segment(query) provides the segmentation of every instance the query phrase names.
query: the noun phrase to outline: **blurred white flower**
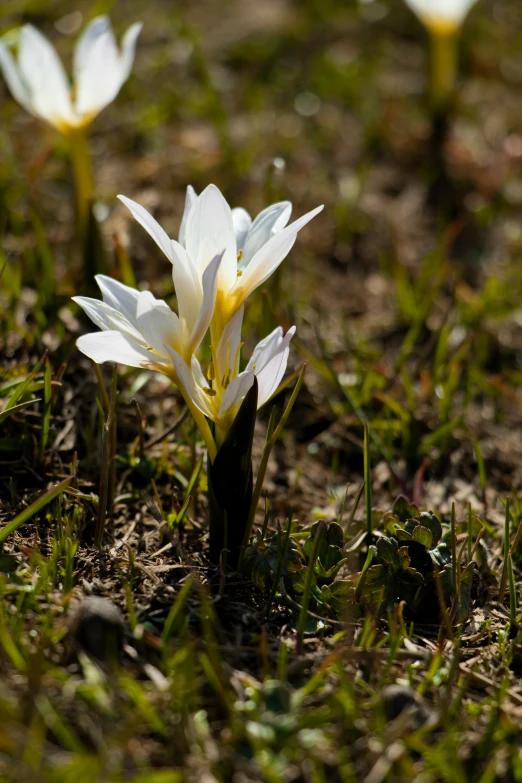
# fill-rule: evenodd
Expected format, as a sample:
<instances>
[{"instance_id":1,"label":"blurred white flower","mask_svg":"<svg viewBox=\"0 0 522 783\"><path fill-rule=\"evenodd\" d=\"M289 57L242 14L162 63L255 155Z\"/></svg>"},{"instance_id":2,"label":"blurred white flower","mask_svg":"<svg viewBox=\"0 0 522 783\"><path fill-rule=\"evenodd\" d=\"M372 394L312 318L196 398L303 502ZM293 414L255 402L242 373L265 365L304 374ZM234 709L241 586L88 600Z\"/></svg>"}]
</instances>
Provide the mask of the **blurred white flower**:
<instances>
[{"instance_id":1,"label":"blurred white flower","mask_svg":"<svg viewBox=\"0 0 522 783\"><path fill-rule=\"evenodd\" d=\"M124 35L120 52L116 43L109 19L105 16L99 16L91 21L77 42L74 54L73 67L74 80L71 86L61 62L53 46L33 25L24 25L19 31L17 60L12 54L5 41L0 40L0 66L13 97L31 114L46 121L65 134L87 126L103 108L113 101L130 74L134 58L136 42L142 26L139 22L133 24Z\"/></svg>"},{"instance_id":2,"label":"blurred white flower","mask_svg":"<svg viewBox=\"0 0 522 783\"><path fill-rule=\"evenodd\" d=\"M300 229L322 210L322 205L287 226L292 210L291 202L280 202L265 209L253 220L243 208L231 209L218 188L210 184L198 197L191 186L187 189L185 209L181 224L178 241L170 239L154 218L140 205L123 196L119 197L136 219L146 230L173 264L173 274L179 302L183 296L188 303L197 298L201 279L211 259L224 250L223 257L219 272L216 305L211 327L212 341L216 346L227 323L239 309L249 294L270 277L293 247Z\"/></svg>"},{"instance_id":3,"label":"blurred white flower","mask_svg":"<svg viewBox=\"0 0 522 783\"><path fill-rule=\"evenodd\" d=\"M428 28L441 33L445 32L450 33L458 29L462 24L470 9L478 0L405 0L406 4L411 8Z\"/></svg>"}]
</instances>

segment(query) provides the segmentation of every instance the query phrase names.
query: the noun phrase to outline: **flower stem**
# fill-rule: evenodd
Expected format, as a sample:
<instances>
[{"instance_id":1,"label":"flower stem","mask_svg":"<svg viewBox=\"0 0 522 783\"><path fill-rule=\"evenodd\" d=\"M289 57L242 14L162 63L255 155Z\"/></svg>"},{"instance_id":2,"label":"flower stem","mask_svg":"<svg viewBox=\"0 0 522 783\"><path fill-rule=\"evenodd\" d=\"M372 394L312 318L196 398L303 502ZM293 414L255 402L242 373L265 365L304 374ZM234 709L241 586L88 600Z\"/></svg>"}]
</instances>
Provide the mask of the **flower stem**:
<instances>
[{"instance_id":1,"label":"flower stem","mask_svg":"<svg viewBox=\"0 0 522 783\"><path fill-rule=\"evenodd\" d=\"M78 225L81 239L84 240L89 222L89 215L94 194L94 180L89 149L88 138L85 129L76 129L67 134L70 146L76 193Z\"/></svg>"},{"instance_id":2,"label":"flower stem","mask_svg":"<svg viewBox=\"0 0 522 783\"><path fill-rule=\"evenodd\" d=\"M180 383L175 378L175 382L184 399L206 445L210 462L214 462L217 452L216 444L209 425L204 415L194 404Z\"/></svg>"},{"instance_id":3,"label":"flower stem","mask_svg":"<svg viewBox=\"0 0 522 783\"><path fill-rule=\"evenodd\" d=\"M434 113L445 113L452 96L456 82L458 62L458 49L457 45L458 39L456 31L452 29L445 29L431 28L429 32L430 48L430 82L429 87L431 107Z\"/></svg>"}]
</instances>

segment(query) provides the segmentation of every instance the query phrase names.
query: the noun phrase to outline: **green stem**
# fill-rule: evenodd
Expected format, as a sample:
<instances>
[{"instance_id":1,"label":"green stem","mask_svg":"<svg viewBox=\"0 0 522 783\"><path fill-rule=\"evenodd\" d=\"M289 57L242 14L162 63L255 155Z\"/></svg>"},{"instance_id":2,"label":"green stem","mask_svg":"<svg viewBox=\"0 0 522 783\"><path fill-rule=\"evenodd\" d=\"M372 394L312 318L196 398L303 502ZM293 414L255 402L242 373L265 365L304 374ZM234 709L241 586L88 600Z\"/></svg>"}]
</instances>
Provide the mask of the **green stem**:
<instances>
[{"instance_id":1,"label":"green stem","mask_svg":"<svg viewBox=\"0 0 522 783\"><path fill-rule=\"evenodd\" d=\"M449 29L437 29L431 28L429 32L430 48L430 82L429 87L431 107L434 113L445 112L451 99L455 87L458 67L458 49L457 45L458 39L456 31Z\"/></svg>"},{"instance_id":2,"label":"green stem","mask_svg":"<svg viewBox=\"0 0 522 783\"><path fill-rule=\"evenodd\" d=\"M177 386L184 399L206 445L208 453L209 460L213 463L217 453L217 447L209 425L204 415L194 404L189 396L185 391L182 385L176 381Z\"/></svg>"},{"instance_id":3,"label":"green stem","mask_svg":"<svg viewBox=\"0 0 522 783\"><path fill-rule=\"evenodd\" d=\"M306 574L301 609L299 614L297 632L297 639L296 652L301 652L308 614L308 608L310 600L312 587L314 579L314 569L318 554L321 540L325 531L326 523L323 519L318 522L317 530L310 557Z\"/></svg>"},{"instance_id":4,"label":"green stem","mask_svg":"<svg viewBox=\"0 0 522 783\"><path fill-rule=\"evenodd\" d=\"M240 557L239 564L241 566L243 560L245 548L252 532L256 512L261 494L262 488L270 454L273 447L280 436L287 419L293 407L303 383L307 365L305 363L301 370L298 380L283 414L276 428L275 425L275 407L272 411L267 430L266 439L255 485L248 519L245 530Z\"/></svg>"},{"instance_id":5,"label":"green stem","mask_svg":"<svg viewBox=\"0 0 522 783\"><path fill-rule=\"evenodd\" d=\"M77 207L77 214L79 229L81 237L85 237L89 221L89 215L95 190L87 132L83 129L77 129L70 132L67 137L70 145L72 163L75 183Z\"/></svg>"}]
</instances>

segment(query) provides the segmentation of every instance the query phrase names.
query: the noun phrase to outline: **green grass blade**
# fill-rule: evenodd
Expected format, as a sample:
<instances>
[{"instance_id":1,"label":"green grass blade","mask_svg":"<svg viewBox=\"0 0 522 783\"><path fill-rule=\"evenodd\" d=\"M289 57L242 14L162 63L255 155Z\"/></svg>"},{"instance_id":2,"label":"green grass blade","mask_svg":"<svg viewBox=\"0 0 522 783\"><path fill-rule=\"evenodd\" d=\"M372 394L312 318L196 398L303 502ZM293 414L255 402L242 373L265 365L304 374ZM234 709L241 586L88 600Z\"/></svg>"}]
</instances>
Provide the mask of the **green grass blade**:
<instances>
[{"instance_id":1,"label":"green grass blade","mask_svg":"<svg viewBox=\"0 0 522 783\"><path fill-rule=\"evenodd\" d=\"M0 531L0 545L4 543L11 534L19 527L30 519L53 500L64 492L73 480L74 476L70 476L62 481L35 501L25 509L3 528Z\"/></svg>"}]
</instances>

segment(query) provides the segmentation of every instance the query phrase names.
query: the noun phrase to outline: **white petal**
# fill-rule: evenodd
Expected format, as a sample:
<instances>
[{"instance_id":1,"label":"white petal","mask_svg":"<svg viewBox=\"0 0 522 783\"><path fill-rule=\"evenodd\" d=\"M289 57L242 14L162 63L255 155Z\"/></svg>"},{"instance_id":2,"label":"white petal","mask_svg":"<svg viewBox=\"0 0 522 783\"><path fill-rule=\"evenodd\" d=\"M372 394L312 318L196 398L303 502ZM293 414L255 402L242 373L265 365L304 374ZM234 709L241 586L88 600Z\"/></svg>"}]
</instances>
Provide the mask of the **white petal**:
<instances>
[{"instance_id":1,"label":"white petal","mask_svg":"<svg viewBox=\"0 0 522 783\"><path fill-rule=\"evenodd\" d=\"M279 326L265 338L257 344L250 360L247 365L247 369L257 372L261 371L263 368L272 358L277 351L283 340L283 329Z\"/></svg>"},{"instance_id":2,"label":"white petal","mask_svg":"<svg viewBox=\"0 0 522 783\"><path fill-rule=\"evenodd\" d=\"M179 232L179 243L185 248L186 226L189 214L197 199L197 195L193 187L189 185L186 191L185 205Z\"/></svg>"},{"instance_id":3,"label":"white petal","mask_svg":"<svg viewBox=\"0 0 522 783\"><path fill-rule=\"evenodd\" d=\"M5 44L0 39L0 68L2 71L6 82L12 95L18 103L30 113L34 114L31 98L30 94L20 75L17 64L11 53Z\"/></svg>"},{"instance_id":4,"label":"white petal","mask_svg":"<svg viewBox=\"0 0 522 783\"><path fill-rule=\"evenodd\" d=\"M167 345L166 349L170 356L175 368L179 386L182 386L185 393L198 409L206 416L212 418L212 410L209 397L204 393L201 386L197 384L191 369L181 355Z\"/></svg>"},{"instance_id":5,"label":"white petal","mask_svg":"<svg viewBox=\"0 0 522 783\"><path fill-rule=\"evenodd\" d=\"M89 22L78 39L76 43L73 55L73 74L76 82L80 74L88 65L92 49L99 38L103 36L106 32L111 30L110 20L106 15L96 17Z\"/></svg>"},{"instance_id":6,"label":"white petal","mask_svg":"<svg viewBox=\"0 0 522 783\"><path fill-rule=\"evenodd\" d=\"M218 274L224 251L214 257L203 274L202 280L203 290L203 299L199 313L193 327L187 344L185 348L185 356L190 356L196 351L209 327L213 313L216 299Z\"/></svg>"},{"instance_id":7,"label":"white petal","mask_svg":"<svg viewBox=\"0 0 522 783\"><path fill-rule=\"evenodd\" d=\"M276 233L284 228L287 224L292 212L292 203L285 201L270 206L261 212L255 219L248 233L245 244L238 247L243 247L243 258L239 266L240 270L244 268L255 255L260 248Z\"/></svg>"},{"instance_id":8,"label":"white petal","mask_svg":"<svg viewBox=\"0 0 522 783\"><path fill-rule=\"evenodd\" d=\"M476 0L406 0L406 2L415 13L427 24L446 24L458 26L460 25L471 8L475 4Z\"/></svg>"},{"instance_id":9,"label":"white petal","mask_svg":"<svg viewBox=\"0 0 522 783\"><path fill-rule=\"evenodd\" d=\"M238 407L252 386L254 381L254 373L249 371L245 371L232 380L222 395L219 413L220 418L225 415L230 408Z\"/></svg>"},{"instance_id":10,"label":"white petal","mask_svg":"<svg viewBox=\"0 0 522 783\"><path fill-rule=\"evenodd\" d=\"M202 370L201 365L199 361L196 356L192 356L191 361L191 367L195 382L201 389L206 388L210 388L208 381L205 377Z\"/></svg>"},{"instance_id":11,"label":"white petal","mask_svg":"<svg viewBox=\"0 0 522 783\"><path fill-rule=\"evenodd\" d=\"M70 99L70 86L61 62L54 48L46 38L35 28L31 25L25 25L21 28L18 59L21 76L31 94L31 100L35 113L52 124L58 127L65 125L74 126L78 121Z\"/></svg>"},{"instance_id":12,"label":"white petal","mask_svg":"<svg viewBox=\"0 0 522 783\"><path fill-rule=\"evenodd\" d=\"M76 97L76 110L82 115L96 114L114 99L129 75L132 65L137 37L141 29L141 24L134 24L127 32L123 40L123 53L120 55L114 36L109 18L105 15L94 19L85 30L78 43L75 51L74 66L77 92Z\"/></svg>"},{"instance_id":13,"label":"white petal","mask_svg":"<svg viewBox=\"0 0 522 783\"><path fill-rule=\"evenodd\" d=\"M173 270L173 279L177 300L179 317L187 340L191 333L197 320L203 300L203 290L202 283L199 273L187 252L180 243L171 239L171 247Z\"/></svg>"},{"instance_id":14,"label":"white petal","mask_svg":"<svg viewBox=\"0 0 522 783\"><path fill-rule=\"evenodd\" d=\"M186 227L186 249L201 274L215 256L225 250L220 270L219 281L220 289L227 291L233 286L237 278L237 250L231 209L219 190L215 185L209 185L197 199L188 216Z\"/></svg>"},{"instance_id":15,"label":"white petal","mask_svg":"<svg viewBox=\"0 0 522 783\"><path fill-rule=\"evenodd\" d=\"M157 221L153 218L147 210L136 202L122 195L118 195L118 199L128 208L135 219L148 233L171 262L173 262L171 246L171 241L167 234Z\"/></svg>"},{"instance_id":16,"label":"white petal","mask_svg":"<svg viewBox=\"0 0 522 783\"><path fill-rule=\"evenodd\" d=\"M122 51L120 57L120 88L128 78L132 69L135 56L135 52L137 40L143 26L142 22L138 22L131 25L124 35L122 41Z\"/></svg>"},{"instance_id":17,"label":"white petal","mask_svg":"<svg viewBox=\"0 0 522 783\"><path fill-rule=\"evenodd\" d=\"M103 301L124 315L133 326L137 327L136 313L137 305L137 300L140 292L123 284L116 280L104 275L96 275L96 280L103 297Z\"/></svg>"},{"instance_id":18,"label":"white petal","mask_svg":"<svg viewBox=\"0 0 522 783\"><path fill-rule=\"evenodd\" d=\"M95 299L87 297L73 297L72 299L80 306L89 317L95 325L104 330L114 330L119 331L146 348L147 342L139 331L130 323L128 319L117 310L105 303Z\"/></svg>"},{"instance_id":19,"label":"white petal","mask_svg":"<svg viewBox=\"0 0 522 783\"><path fill-rule=\"evenodd\" d=\"M248 212L242 208L234 208L232 212L233 223L236 237L236 243L238 251L244 248L247 235L252 223L252 219Z\"/></svg>"},{"instance_id":20,"label":"white petal","mask_svg":"<svg viewBox=\"0 0 522 783\"><path fill-rule=\"evenodd\" d=\"M139 292L137 303L137 319L138 327L147 343L160 356L165 356L165 343L170 345L177 350L181 349L182 341L182 332L178 317L170 308L166 302L157 299L148 291Z\"/></svg>"},{"instance_id":21,"label":"white petal","mask_svg":"<svg viewBox=\"0 0 522 783\"><path fill-rule=\"evenodd\" d=\"M285 373L289 354L289 344L295 333L295 327L291 327L281 342L275 354L256 375L258 380L258 408L265 404L276 391Z\"/></svg>"},{"instance_id":22,"label":"white petal","mask_svg":"<svg viewBox=\"0 0 522 783\"><path fill-rule=\"evenodd\" d=\"M132 367L151 369L161 371L162 365L154 355L118 331L103 331L85 335L79 338L76 343L79 350L94 361L99 364L109 361Z\"/></svg>"},{"instance_id":23,"label":"white petal","mask_svg":"<svg viewBox=\"0 0 522 783\"><path fill-rule=\"evenodd\" d=\"M217 367L215 368L216 376L222 381L228 374L232 377L238 373L238 367L236 367L236 359L239 359L238 351L241 341L241 331L244 308L242 305L231 319L225 326L216 351L216 355Z\"/></svg>"},{"instance_id":24,"label":"white petal","mask_svg":"<svg viewBox=\"0 0 522 783\"><path fill-rule=\"evenodd\" d=\"M302 228L324 208L320 206L295 221L290 225L273 235L257 252L247 265L237 283L235 289L240 294L238 298L240 304L256 288L268 279L284 259L289 252L296 240L298 231Z\"/></svg>"},{"instance_id":25,"label":"white petal","mask_svg":"<svg viewBox=\"0 0 522 783\"><path fill-rule=\"evenodd\" d=\"M76 109L79 114L84 115L96 114L114 98L119 86L119 54L109 18L105 16L99 16L92 20L83 33L78 42L75 50L73 67L76 87Z\"/></svg>"}]
</instances>

